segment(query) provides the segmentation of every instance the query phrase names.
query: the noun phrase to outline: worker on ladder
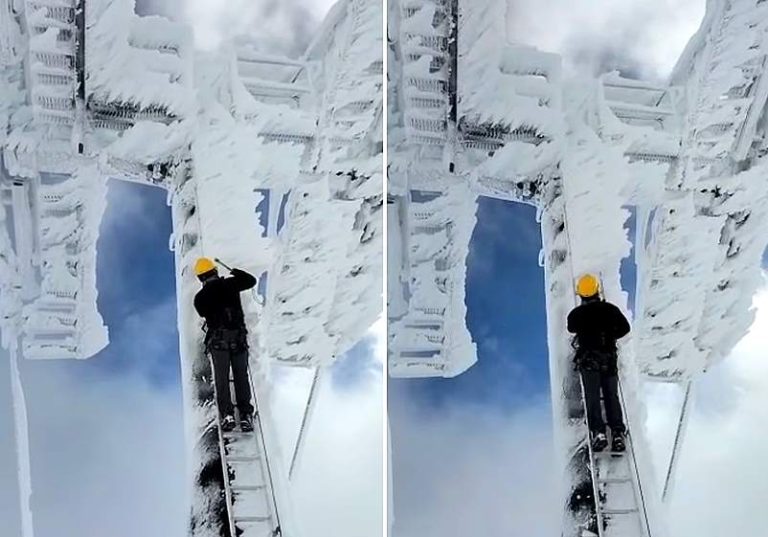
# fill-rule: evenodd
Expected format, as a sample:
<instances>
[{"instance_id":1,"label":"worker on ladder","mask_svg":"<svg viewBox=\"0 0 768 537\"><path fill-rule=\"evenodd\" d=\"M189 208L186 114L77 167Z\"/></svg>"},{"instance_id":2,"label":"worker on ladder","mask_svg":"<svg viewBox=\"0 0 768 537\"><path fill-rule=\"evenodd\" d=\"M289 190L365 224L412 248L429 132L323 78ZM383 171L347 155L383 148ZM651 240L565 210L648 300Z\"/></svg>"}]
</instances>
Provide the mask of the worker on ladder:
<instances>
[{"instance_id":1,"label":"worker on ladder","mask_svg":"<svg viewBox=\"0 0 768 537\"><path fill-rule=\"evenodd\" d=\"M194 297L194 306L199 315L205 319L206 325L205 347L213 362L214 378L221 427L223 431L232 431L235 427L234 409L230 392L229 379L230 367L233 376L237 406L240 416L241 430L248 432L253 430L253 407L251 403L251 391L248 373L248 354L247 331L240 296L241 292L254 287L257 282L256 278L247 272L235 268L229 269L231 276L224 278L219 276L215 262L208 258L199 258L195 265L195 273L202 283L202 288Z\"/></svg>"},{"instance_id":2,"label":"worker on ladder","mask_svg":"<svg viewBox=\"0 0 768 537\"><path fill-rule=\"evenodd\" d=\"M577 281L577 294L581 297L582 303L570 312L567 319L567 330L575 334L574 343L576 350L574 361L576 368L581 374L587 411L587 418L593 450L597 452L602 451L608 445L601 405L601 390L603 396L606 416L612 435L612 452L623 452L625 448L624 436L626 432L618 390L617 340L629 333L630 327L628 320L617 306L601 298L599 279L593 275L586 274Z\"/></svg>"}]
</instances>

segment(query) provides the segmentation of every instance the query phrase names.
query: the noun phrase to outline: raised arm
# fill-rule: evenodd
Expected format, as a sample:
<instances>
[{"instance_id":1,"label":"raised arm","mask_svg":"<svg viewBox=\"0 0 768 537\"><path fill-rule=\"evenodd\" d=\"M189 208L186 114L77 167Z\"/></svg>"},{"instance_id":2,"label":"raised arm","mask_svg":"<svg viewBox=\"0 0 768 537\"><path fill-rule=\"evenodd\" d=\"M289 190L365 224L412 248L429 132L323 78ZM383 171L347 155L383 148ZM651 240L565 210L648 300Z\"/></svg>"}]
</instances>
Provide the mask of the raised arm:
<instances>
[{"instance_id":1,"label":"raised arm","mask_svg":"<svg viewBox=\"0 0 768 537\"><path fill-rule=\"evenodd\" d=\"M238 291L242 291L253 288L257 282L256 278L248 272L236 268L232 268L230 274L231 272L231 280L235 287Z\"/></svg>"}]
</instances>

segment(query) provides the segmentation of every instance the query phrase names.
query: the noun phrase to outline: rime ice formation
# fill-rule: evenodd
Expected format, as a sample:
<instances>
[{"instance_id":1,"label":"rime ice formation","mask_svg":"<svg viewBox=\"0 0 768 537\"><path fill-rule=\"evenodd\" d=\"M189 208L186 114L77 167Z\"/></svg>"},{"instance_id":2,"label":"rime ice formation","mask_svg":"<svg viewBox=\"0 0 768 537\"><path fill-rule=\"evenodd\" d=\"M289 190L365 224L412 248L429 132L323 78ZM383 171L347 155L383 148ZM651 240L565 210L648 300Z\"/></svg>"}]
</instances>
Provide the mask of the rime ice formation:
<instances>
[{"instance_id":1,"label":"rime ice formation","mask_svg":"<svg viewBox=\"0 0 768 537\"><path fill-rule=\"evenodd\" d=\"M24 537L33 536L25 409L15 358L40 359L89 358L108 345L108 332L97 309L96 246L109 178L152 185L166 189L175 227L170 242L176 261L180 342L192 502L190 536L297 536L285 469L270 416L269 362L305 367L325 367L359 340L381 312L382 234L382 8L374 0L342 0L334 6L304 56L292 59L261 54L255 44L242 38L213 53L196 53L189 28L159 17L137 17L132 0L0 0L0 141L2 145L0 256L0 329L3 346L12 352ZM209 363L202 350L200 323L191 302L199 284L189 270L195 257L214 255L263 277L264 296L248 298L245 310L251 330L251 374L259 410L256 435L223 434L217 429Z\"/></svg>"},{"instance_id":2,"label":"rime ice formation","mask_svg":"<svg viewBox=\"0 0 768 537\"><path fill-rule=\"evenodd\" d=\"M764 178L766 147L765 116L768 82L766 77L768 4L760 0L711 0L702 27L689 43L668 83L660 85L607 73L596 79L563 79L559 56L506 42L504 0L423 0L390 3L390 117L389 260L390 374L394 376L455 376L476 362L475 349L464 320L465 263L478 195L536 205L544 242L540 260L545 273L552 398L560 464L563 469L563 536L659 537L666 534L660 494L649 459L640 384L652 381L678 383L687 389L715 362L724 357L752 323L751 298L760 281L760 260L768 242L765 232L768 183ZM620 262L632 252L626 226L632 208L636 216L635 259L638 270L633 334L620 348L622 399L632 435L627 455L618 459L604 458L589 450L580 383L571 366L571 345L564 326L567 313L575 306L574 281L580 273L593 272L601 275L606 297L627 312L627 294L620 285ZM581 508L572 504L574 492L589 490L599 500ZM665 492L675 469L672 459ZM682 412L678 440L686 426Z\"/></svg>"}]
</instances>

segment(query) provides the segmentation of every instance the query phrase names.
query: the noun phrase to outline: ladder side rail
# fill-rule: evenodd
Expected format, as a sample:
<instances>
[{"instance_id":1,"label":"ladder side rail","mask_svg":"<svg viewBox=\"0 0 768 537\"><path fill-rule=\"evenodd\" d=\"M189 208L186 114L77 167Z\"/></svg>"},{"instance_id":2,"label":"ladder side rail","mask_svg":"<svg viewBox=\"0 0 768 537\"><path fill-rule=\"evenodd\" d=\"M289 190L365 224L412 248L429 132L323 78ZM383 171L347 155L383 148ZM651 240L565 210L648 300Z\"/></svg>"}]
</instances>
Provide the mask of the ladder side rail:
<instances>
[{"instance_id":1,"label":"ladder side rail","mask_svg":"<svg viewBox=\"0 0 768 537\"><path fill-rule=\"evenodd\" d=\"M639 472L632 437L633 428L631 424L631 419L626 410L627 407L620 376L619 374L618 385L621 404L624 417L630 432L628 436L629 440L628 445L628 450L631 457L631 465L634 476L633 483L633 490L635 491L636 501L639 500L639 505L642 509L642 525L645 531L644 532L648 537L652 537L650 522L648 516L645 494Z\"/></svg>"},{"instance_id":2,"label":"ladder side rail","mask_svg":"<svg viewBox=\"0 0 768 537\"><path fill-rule=\"evenodd\" d=\"M271 508L275 518L275 527L272 533L273 537L282 535L282 527L272 472L272 466L270 462L267 447L264 438L264 431L261 418L260 409L256 387L250 369L250 362L247 370L252 393L254 410L254 418L256 422L255 430L257 439L258 447L263 456L263 467L266 471L267 480L266 484L268 487L272 505Z\"/></svg>"},{"instance_id":3,"label":"ladder side rail","mask_svg":"<svg viewBox=\"0 0 768 537\"><path fill-rule=\"evenodd\" d=\"M298 435L294 448L289 470L289 479L292 478L296 470L300 456L303 451L304 441L310 420L316 405L318 388L322 371L322 366L317 366L310 389Z\"/></svg>"},{"instance_id":4,"label":"ladder side rail","mask_svg":"<svg viewBox=\"0 0 768 537\"><path fill-rule=\"evenodd\" d=\"M662 501L666 501L673 488L673 483L680 451L683 441L684 434L687 429L688 418L690 414L689 409L689 405L692 393L693 384L693 380L689 380L687 385L683 403L673 446L673 450L671 454L664 486L662 494Z\"/></svg>"},{"instance_id":5,"label":"ladder side rail","mask_svg":"<svg viewBox=\"0 0 768 537\"><path fill-rule=\"evenodd\" d=\"M593 486L595 513L597 520L598 537L603 537L604 533L604 518L602 506L600 499L600 491L598 478L596 461L590 436L589 437L588 416L587 411L585 389L583 379L579 373L580 378L579 381L582 397L582 405L584 409L585 422L588 428L586 443L588 449L590 465L590 474Z\"/></svg>"},{"instance_id":6,"label":"ladder side rail","mask_svg":"<svg viewBox=\"0 0 768 537\"><path fill-rule=\"evenodd\" d=\"M232 537L237 536L234 520L233 498L229 473L229 467L224 439L224 435L221 426L220 416L222 410L217 407L216 420L216 425L218 436L220 457L222 465L223 479L229 531ZM218 402L218 395L215 382L213 382L214 392L214 401Z\"/></svg>"}]
</instances>

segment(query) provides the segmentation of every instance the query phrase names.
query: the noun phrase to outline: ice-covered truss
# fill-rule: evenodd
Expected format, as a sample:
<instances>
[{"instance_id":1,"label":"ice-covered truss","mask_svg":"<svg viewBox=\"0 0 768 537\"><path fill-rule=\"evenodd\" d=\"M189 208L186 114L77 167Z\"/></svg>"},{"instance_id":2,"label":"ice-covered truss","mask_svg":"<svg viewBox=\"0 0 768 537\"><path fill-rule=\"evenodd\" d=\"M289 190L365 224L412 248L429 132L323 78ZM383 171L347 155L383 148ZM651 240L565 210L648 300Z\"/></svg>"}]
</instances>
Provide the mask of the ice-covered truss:
<instances>
[{"instance_id":1,"label":"ice-covered truss","mask_svg":"<svg viewBox=\"0 0 768 537\"><path fill-rule=\"evenodd\" d=\"M766 225L765 132L768 3L758 0L712 0L700 31L691 39L668 84L656 84L607 73L595 80L563 80L558 56L519 45L505 44L505 4L502 0L391 2L390 25L390 141L389 258L390 374L394 376L452 376L460 373L477 361L464 318L465 261L478 194L537 206L543 244L541 263L545 272L551 383L557 443L565 478L563 486L563 536L665 536L660 493L650 466L639 385L647 380L679 383L689 395L691 383L733 347L751 323L750 302L760 280L760 260L768 239L760 231ZM627 294L619 282L620 262L632 252L627 230L630 216L636 218L635 259L638 270L633 334L620 350L622 401L631 432L627 456L617 459L590 453L580 383L571 363L572 348L563 323L575 304L573 280L584 271L601 274L607 298L627 311ZM670 464L665 492L675 468ZM686 426L683 411L678 439Z\"/></svg>"},{"instance_id":2,"label":"ice-covered truss","mask_svg":"<svg viewBox=\"0 0 768 537\"><path fill-rule=\"evenodd\" d=\"M271 361L303 367L325 367L359 340L381 312L382 208L382 44L380 3L370 0L342 0L333 7L305 55L295 59L262 54L255 43L241 38L214 53L195 52L189 28L160 17L137 17L131 0L0 0L0 139L3 165L0 169L0 302L3 345L19 357L43 359L89 358L108 345L108 332L97 309L96 245L110 178L147 184L166 189L173 216L181 356L192 489L191 536L296 536L296 522L290 511L288 483L270 416L268 366ZM258 411L256 432L247 435L223 434L218 430L209 362L202 349L201 324L191 304L199 284L189 270L196 256L215 256L262 276L261 294L245 304L251 334L251 374ZM28 497L21 498L25 537L33 536ZM28 465L20 461L22 495L28 494ZM20 424L17 442L25 454L26 437ZM23 403L17 412L17 423L24 425Z\"/></svg>"}]
</instances>

